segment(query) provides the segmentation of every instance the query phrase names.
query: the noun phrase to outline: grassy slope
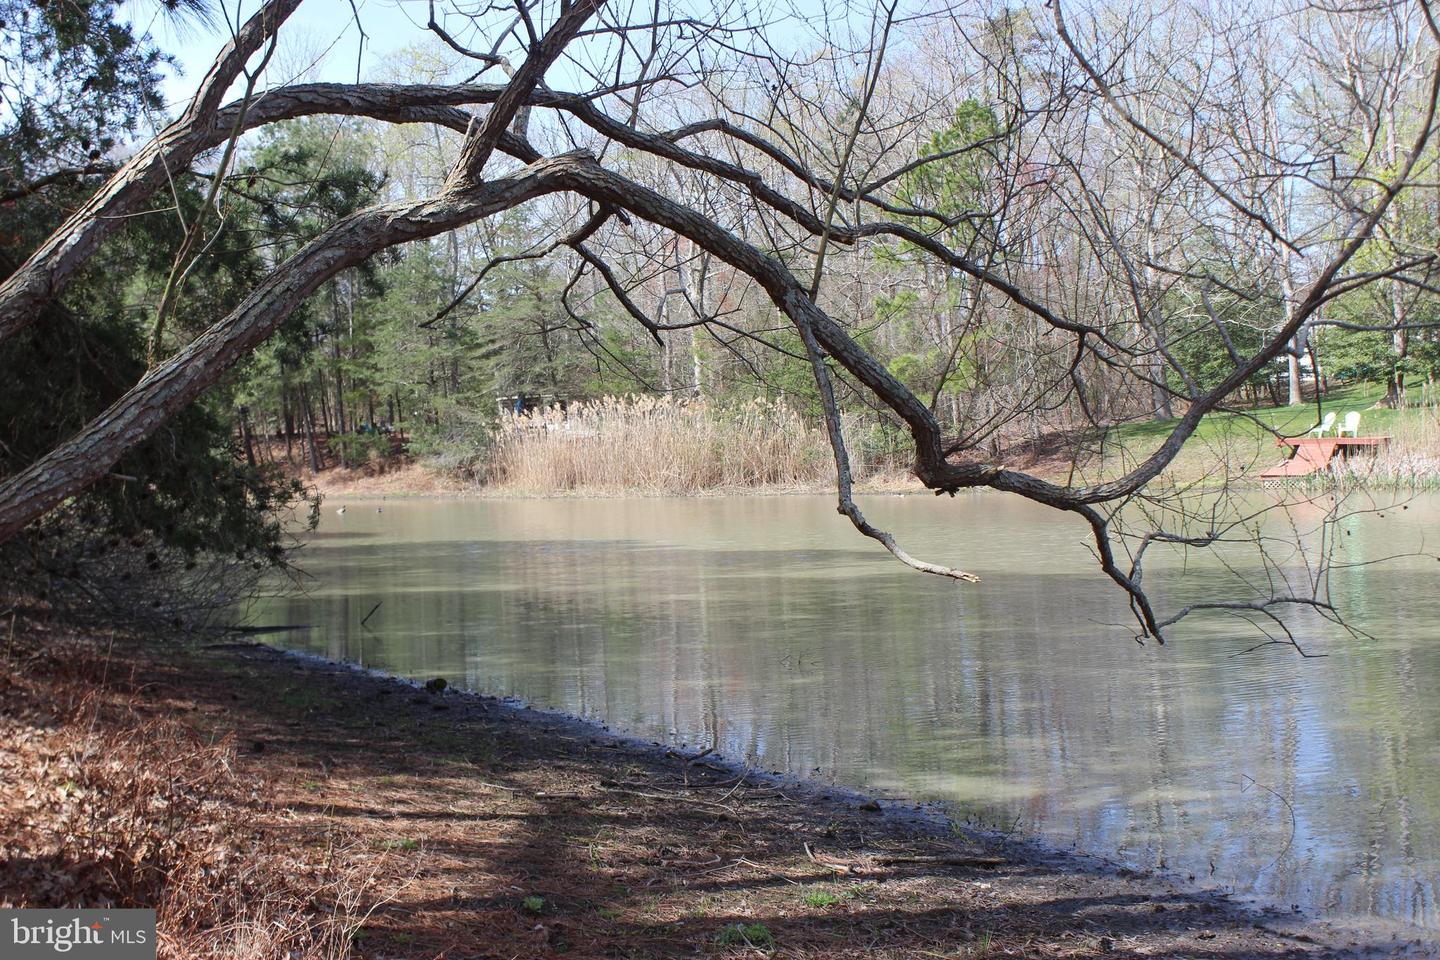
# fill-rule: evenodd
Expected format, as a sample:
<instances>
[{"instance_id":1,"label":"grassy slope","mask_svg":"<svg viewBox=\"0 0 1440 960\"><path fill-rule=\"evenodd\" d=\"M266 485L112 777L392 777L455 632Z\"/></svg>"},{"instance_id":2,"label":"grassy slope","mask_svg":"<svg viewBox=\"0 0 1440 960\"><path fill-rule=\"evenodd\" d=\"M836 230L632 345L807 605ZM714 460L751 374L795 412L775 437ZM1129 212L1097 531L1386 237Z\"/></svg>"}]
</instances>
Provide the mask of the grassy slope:
<instances>
[{"instance_id":1,"label":"grassy slope","mask_svg":"<svg viewBox=\"0 0 1440 960\"><path fill-rule=\"evenodd\" d=\"M1435 412L1430 408L1383 409L1373 406L1385 395L1382 384L1359 383L1333 389L1321 400L1319 412L1313 401L1301 406L1260 407L1240 412L1221 412L1206 416L1167 473L1181 482L1197 480L1219 473L1222 466L1229 475L1251 475L1284 459L1268 429L1285 436L1301 436L1314 427L1325 413L1336 412L1338 426L1348 411L1361 412L1360 432L1361 436L1391 436L1393 449L1402 451L1429 438L1427 428L1435 419ZM1156 448L1174 427L1174 421L1143 421L1112 426L1105 437L1107 464L1102 473L1112 475L1120 464L1131 464Z\"/></svg>"}]
</instances>

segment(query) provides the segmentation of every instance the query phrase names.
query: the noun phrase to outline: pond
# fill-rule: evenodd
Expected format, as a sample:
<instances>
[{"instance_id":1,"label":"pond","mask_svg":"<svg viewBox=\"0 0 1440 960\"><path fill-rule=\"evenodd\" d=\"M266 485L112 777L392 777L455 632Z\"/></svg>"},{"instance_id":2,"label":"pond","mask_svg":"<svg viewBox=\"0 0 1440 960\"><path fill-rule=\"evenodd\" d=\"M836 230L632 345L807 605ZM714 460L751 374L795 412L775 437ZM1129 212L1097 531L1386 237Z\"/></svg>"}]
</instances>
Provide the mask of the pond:
<instances>
[{"instance_id":1,"label":"pond","mask_svg":"<svg viewBox=\"0 0 1440 960\"><path fill-rule=\"evenodd\" d=\"M330 501L300 558L304 593L265 600L250 612L252 624L309 624L307 629L267 636L272 642L418 679L444 675L451 683L577 714L643 737L713 749L736 761L902 797L944 801L957 818L1150 867L1329 916L1380 916L1440 927L1440 656L1436 550L1440 548L1440 497L1430 495L1347 519L1336 530L1347 565L1332 574L1331 594L1367 636L1354 636L1307 611L1286 615L1316 658L1303 659L1285 645L1244 652L1264 636L1232 617L1193 618L1163 646L1137 644L1124 599L1093 563L1085 526L1073 517L1002 495L876 497L863 506L917 555L978 572L984 582L966 585L911 572L853 531L825 497L736 497L711 499L371 501ZM1221 583L1226 573L1212 560L1157 556L1148 577L1177 596Z\"/></svg>"}]
</instances>

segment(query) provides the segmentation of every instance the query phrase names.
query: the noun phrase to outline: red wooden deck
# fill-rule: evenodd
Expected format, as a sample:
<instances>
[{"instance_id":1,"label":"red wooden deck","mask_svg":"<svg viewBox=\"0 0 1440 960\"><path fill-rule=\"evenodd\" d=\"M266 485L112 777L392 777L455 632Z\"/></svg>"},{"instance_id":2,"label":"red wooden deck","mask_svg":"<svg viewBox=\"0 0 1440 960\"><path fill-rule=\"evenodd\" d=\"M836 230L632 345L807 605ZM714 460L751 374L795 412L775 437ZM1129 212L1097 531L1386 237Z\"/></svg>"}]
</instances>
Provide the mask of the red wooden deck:
<instances>
[{"instance_id":1,"label":"red wooden deck","mask_svg":"<svg viewBox=\"0 0 1440 960\"><path fill-rule=\"evenodd\" d=\"M1375 450L1387 444L1390 438L1386 436L1364 437L1307 437L1277 438L1276 445L1291 448L1291 454L1286 461L1259 474L1262 479L1279 479L1309 475L1329 468L1336 456L1348 457L1355 447Z\"/></svg>"}]
</instances>

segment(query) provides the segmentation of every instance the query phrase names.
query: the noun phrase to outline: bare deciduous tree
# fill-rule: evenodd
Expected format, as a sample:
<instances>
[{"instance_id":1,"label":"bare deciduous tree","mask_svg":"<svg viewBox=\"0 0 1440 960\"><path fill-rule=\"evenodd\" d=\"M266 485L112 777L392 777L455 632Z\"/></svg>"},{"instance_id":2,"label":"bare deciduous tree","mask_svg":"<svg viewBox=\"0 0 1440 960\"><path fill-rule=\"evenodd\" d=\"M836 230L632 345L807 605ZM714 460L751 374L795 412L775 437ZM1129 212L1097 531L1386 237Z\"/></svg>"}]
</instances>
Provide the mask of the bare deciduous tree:
<instances>
[{"instance_id":1,"label":"bare deciduous tree","mask_svg":"<svg viewBox=\"0 0 1440 960\"><path fill-rule=\"evenodd\" d=\"M1388 60L1375 68L1362 50L1319 91L1272 76L1264 102L1239 96L1259 48L1223 44L1246 26L1197 9L1165 22L1139 8L1082 13L1057 0L1043 15L973 16L958 8L844 10L806 40L718 8L612 7L599 0L527 0L511 11L430 17L430 30L476 71L458 84L308 83L257 90L224 105L225 92L270 45L299 0L269 0L222 51L183 114L137 152L0 287L0 341L32 324L106 238L202 153L282 119L326 113L445 128L462 135L457 157L431 196L391 200L335 222L274 268L234 312L164 359L82 431L0 485L0 539L102 478L121 455L217 380L327 280L384 249L453 231L546 197L567 224L526 256L565 256L590 295L605 291L656 337L704 333L729 348L778 346L762 332L730 322L728 309L758 293L799 338L819 392L834 453L841 514L912 568L966 581L974 574L915 559L856 507L839 402L846 389L885 409L910 434L915 477L938 494L988 487L1083 517L1103 571L1127 593L1143 636L1157 637L1189 612L1212 609L1273 619L1288 604L1331 610L1320 578L1262 583L1254 596L1196 601L1168 616L1156 611L1142 578L1148 550L1266 543L1243 504L1196 508L1153 484L1206 416L1279 358L1295 354L1329 302L1369 285L1428 287L1434 255L1406 247L1395 217L1432 155L1440 68L1429 6L1386 5ZM994 461L985 442L1002 425L1066 406L1098 422L1096 406L1117 393L1140 397L1169 427L1157 445L1109 475L1059 484ZM947 295L935 333L942 359L931 396L920 397L856 336L870 292L863 262L883 247L922 261ZM1267 316L1257 340L1241 349L1227 338L1222 375L1202 378L1176 348L1184 324L1221 295ZM1325 107L1372 123L1363 151L1344 138L1311 138L1302 150L1284 150L1292 133L1317 129ZM971 185L940 200L915 186L917 173L956 171L961 160ZM954 104L968 98L986 110L986 124L957 124ZM694 340L687 341L690 389L700 389L704 374ZM1395 252L1382 266L1358 256L1380 241ZM1302 32L1324 17L1303 10L1286 21ZM1349 14L1329 13L1328 35L1342 35ZM1407 320L1399 306L1386 327L1402 337ZM1009 393L996 371L1028 387ZM565 76L577 89L556 89L546 79Z\"/></svg>"}]
</instances>

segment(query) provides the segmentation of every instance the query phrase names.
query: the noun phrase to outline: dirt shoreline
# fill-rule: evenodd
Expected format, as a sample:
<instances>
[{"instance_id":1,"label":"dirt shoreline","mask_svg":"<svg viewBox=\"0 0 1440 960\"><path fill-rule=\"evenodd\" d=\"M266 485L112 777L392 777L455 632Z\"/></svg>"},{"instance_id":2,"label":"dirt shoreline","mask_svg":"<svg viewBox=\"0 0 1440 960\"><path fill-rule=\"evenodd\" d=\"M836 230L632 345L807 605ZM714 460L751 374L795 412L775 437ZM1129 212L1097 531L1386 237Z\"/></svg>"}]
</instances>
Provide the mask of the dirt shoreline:
<instances>
[{"instance_id":1,"label":"dirt shoreline","mask_svg":"<svg viewBox=\"0 0 1440 960\"><path fill-rule=\"evenodd\" d=\"M724 487L698 491L673 492L644 489L579 488L573 490L543 491L483 484L464 480L420 461L374 473L364 469L331 468L315 474L305 470L295 475L326 498L347 499L377 499L381 498L457 500L462 499L602 499L679 497L684 498L708 498L742 496L834 495L833 484L737 487ZM856 482L857 493L872 495L932 493L918 481L909 476L887 476Z\"/></svg>"},{"instance_id":2,"label":"dirt shoreline","mask_svg":"<svg viewBox=\"0 0 1440 960\"><path fill-rule=\"evenodd\" d=\"M0 903L108 902L158 906L172 956L351 956L360 958L784 956L789 957L1435 957L1431 946L1393 932L1347 930L1280 912L1258 910L1176 880L1044 849L1036 844L954 830L937 814L817 785L748 775L710 756L678 755L578 720L474 694L430 691L405 681L244 641L190 647L73 631L28 618L11 631L0 687L0 734L9 745L0 773ZM116 832L176 802L165 786L201 761L220 773L182 777L191 814L139 847L156 862L128 888L116 878L141 855ZM99 764L125 769L159 765L171 772L145 787L106 785ZM282 913L287 944L256 948L261 908ZM171 730L172 755L134 731Z\"/></svg>"},{"instance_id":3,"label":"dirt shoreline","mask_svg":"<svg viewBox=\"0 0 1440 960\"><path fill-rule=\"evenodd\" d=\"M325 498L338 500L419 499L442 500L602 500L656 498L707 499L733 497L808 496L835 496L834 485L729 487L692 491L664 491L645 489L576 488L572 490L542 491L467 482L421 463L412 463L380 473L334 468L315 474L304 471L297 476ZM1360 488L1381 491L1411 492L1432 491L1440 484L1440 475L1416 474L1410 476L1370 478L1344 475L1329 482L1345 488ZM934 492L912 477L896 475L858 481L854 491L861 496L934 496ZM1223 487L1258 491L1277 487L1276 482L1249 476L1225 480L1206 480L1202 476L1185 480L1186 487L1194 491L1217 490ZM1298 479L1277 485L1307 496L1333 488L1321 479ZM1038 476L1061 484L1068 480L1064 469L1052 472L1039 471ZM993 493L983 486L971 492Z\"/></svg>"}]
</instances>

